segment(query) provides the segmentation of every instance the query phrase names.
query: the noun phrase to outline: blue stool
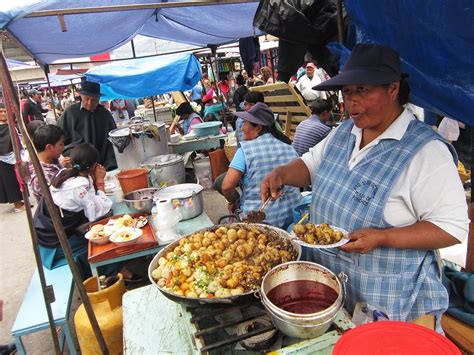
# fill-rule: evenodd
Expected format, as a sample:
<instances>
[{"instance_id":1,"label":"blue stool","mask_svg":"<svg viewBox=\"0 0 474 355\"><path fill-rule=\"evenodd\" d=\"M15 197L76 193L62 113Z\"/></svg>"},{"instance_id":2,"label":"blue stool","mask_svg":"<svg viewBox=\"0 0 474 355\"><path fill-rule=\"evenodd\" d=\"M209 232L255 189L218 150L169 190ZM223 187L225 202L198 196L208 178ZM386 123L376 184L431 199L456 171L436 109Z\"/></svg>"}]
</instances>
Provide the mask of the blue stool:
<instances>
[{"instance_id":1,"label":"blue stool","mask_svg":"<svg viewBox=\"0 0 474 355\"><path fill-rule=\"evenodd\" d=\"M15 321L11 332L15 340L17 350L19 354L26 354L21 338L22 336L49 328L49 323L37 269L35 270ZM64 340L66 340L70 354L77 354L75 343L69 325L69 315L74 286L71 272L67 264L58 268L51 270L43 268L45 274L46 284L54 286L55 302L51 303L51 307L55 325L62 328L62 333L59 342L62 350L64 350Z\"/></svg>"}]
</instances>

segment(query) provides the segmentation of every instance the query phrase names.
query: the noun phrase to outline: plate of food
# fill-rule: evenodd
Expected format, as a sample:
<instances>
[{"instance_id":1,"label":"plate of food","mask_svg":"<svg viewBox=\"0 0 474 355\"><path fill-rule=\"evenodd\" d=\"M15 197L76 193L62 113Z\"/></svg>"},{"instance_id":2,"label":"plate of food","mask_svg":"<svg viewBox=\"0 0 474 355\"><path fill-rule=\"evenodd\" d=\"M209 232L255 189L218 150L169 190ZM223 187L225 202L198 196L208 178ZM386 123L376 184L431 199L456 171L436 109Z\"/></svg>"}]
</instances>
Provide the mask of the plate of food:
<instances>
[{"instance_id":1,"label":"plate of food","mask_svg":"<svg viewBox=\"0 0 474 355\"><path fill-rule=\"evenodd\" d=\"M110 241L119 245L127 245L135 243L139 237L141 237L143 233L143 231L138 228L126 227L118 230L108 238Z\"/></svg>"},{"instance_id":2,"label":"plate of food","mask_svg":"<svg viewBox=\"0 0 474 355\"><path fill-rule=\"evenodd\" d=\"M85 238L89 240L93 243L101 245L105 244L109 242L109 236L111 235L110 231L106 229L104 225L100 224L95 224L97 225L92 226L90 230L85 234Z\"/></svg>"},{"instance_id":3,"label":"plate of food","mask_svg":"<svg viewBox=\"0 0 474 355\"><path fill-rule=\"evenodd\" d=\"M126 227L139 228L143 228L148 222L147 218L144 216L140 216L136 218L133 217L128 214L126 214L118 218L110 218L106 225L106 229L107 227L113 230L111 232L109 235L122 228Z\"/></svg>"},{"instance_id":4,"label":"plate of food","mask_svg":"<svg viewBox=\"0 0 474 355\"><path fill-rule=\"evenodd\" d=\"M298 243L306 247L313 248L333 248L341 246L349 242L347 231L341 228L323 223L323 224L316 225L312 223L308 223L304 224L296 224L293 226L292 233Z\"/></svg>"}]
</instances>

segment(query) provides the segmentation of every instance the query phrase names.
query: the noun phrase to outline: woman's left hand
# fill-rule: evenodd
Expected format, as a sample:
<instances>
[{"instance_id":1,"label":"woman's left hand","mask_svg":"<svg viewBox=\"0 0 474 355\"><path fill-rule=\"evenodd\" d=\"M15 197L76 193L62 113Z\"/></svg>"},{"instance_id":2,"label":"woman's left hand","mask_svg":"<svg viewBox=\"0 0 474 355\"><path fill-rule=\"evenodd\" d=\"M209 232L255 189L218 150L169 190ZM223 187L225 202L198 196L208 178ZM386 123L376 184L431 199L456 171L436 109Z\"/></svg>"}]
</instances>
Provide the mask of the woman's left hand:
<instances>
[{"instance_id":1,"label":"woman's left hand","mask_svg":"<svg viewBox=\"0 0 474 355\"><path fill-rule=\"evenodd\" d=\"M339 249L345 252L352 253L367 253L373 250L378 247L382 246L382 242L384 235L384 229L364 228L353 232L348 235L348 239L351 241L344 245L339 247Z\"/></svg>"}]
</instances>

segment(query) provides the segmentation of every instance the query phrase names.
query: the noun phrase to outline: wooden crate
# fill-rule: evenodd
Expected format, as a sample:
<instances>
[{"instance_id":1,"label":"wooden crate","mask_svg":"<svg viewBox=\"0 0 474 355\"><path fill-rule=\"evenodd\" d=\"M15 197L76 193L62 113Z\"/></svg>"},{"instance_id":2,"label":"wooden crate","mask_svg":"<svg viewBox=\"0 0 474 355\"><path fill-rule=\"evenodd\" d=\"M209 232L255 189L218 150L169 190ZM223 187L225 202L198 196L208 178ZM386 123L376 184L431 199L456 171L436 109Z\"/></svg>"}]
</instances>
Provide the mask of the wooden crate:
<instances>
[{"instance_id":1,"label":"wooden crate","mask_svg":"<svg viewBox=\"0 0 474 355\"><path fill-rule=\"evenodd\" d=\"M254 91L263 92L265 99L265 103L270 106L270 107L274 113L278 113L284 129L285 134L292 140L294 136L297 125L311 115L311 109L306 104L302 96L295 88L293 84L280 82L278 83L254 87L250 88L250 91Z\"/></svg>"}]
</instances>

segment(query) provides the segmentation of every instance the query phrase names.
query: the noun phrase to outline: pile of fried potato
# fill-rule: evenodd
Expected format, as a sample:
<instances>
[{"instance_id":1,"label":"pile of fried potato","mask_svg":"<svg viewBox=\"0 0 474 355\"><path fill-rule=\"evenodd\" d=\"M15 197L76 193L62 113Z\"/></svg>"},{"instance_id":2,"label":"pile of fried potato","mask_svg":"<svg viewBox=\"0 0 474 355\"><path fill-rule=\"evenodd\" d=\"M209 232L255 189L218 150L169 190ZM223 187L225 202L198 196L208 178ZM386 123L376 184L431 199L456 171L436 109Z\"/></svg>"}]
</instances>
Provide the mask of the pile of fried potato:
<instances>
[{"instance_id":1,"label":"pile of fried potato","mask_svg":"<svg viewBox=\"0 0 474 355\"><path fill-rule=\"evenodd\" d=\"M335 231L332 227L327 224L316 225L312 223L308 223L306 224L297 224L293 226L293 231L298 238L303 241L310 244L317 245L328 245L336 243L340 241L343 237L343 233L340 231Z\"/></svg>"},{"instance_id":2,"label":"pile of fried potato","mask_svg":"<svg viewBox=\"0 0 474 355\"><path fill-rule=\"evenodd\" d=\"M159 287L176 295L191 298L199 298L226 297L235 296L256 289L260 284L263 277L270 269L279 264L297 259L297 253L290 241L276 235L262 233L256 226L248 225L249 226L232 228L221 226L215 230L196 233L188 237L182 238L174 249L159 259L158 267L152 271L152 276Z\"/></svg>"}]
</instances>

